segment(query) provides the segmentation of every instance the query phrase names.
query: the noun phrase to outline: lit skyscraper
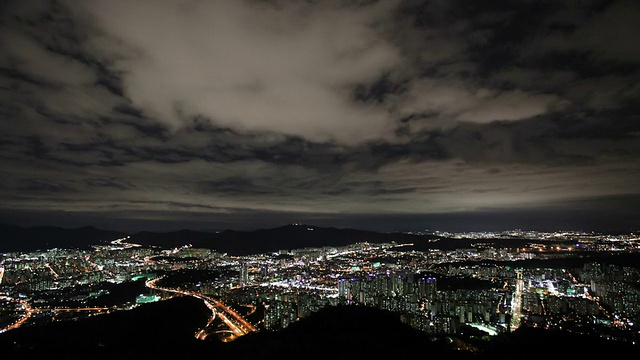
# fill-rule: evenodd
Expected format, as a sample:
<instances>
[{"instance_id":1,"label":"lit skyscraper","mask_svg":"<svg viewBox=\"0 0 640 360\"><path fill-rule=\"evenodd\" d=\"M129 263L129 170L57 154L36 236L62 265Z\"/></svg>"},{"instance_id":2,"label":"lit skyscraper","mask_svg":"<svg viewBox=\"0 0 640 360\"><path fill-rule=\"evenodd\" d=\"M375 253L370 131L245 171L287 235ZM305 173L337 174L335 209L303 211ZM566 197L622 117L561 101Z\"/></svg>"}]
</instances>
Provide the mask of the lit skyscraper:
<instances>
[{"instance_id":1,"label":"lit skyscraper","mask_svg":"<svg viewBox=\"0 0 640 360\"><path fill-rule=\"evenodd\" d=\"M240 286L244 286L244 285L248 284L249 280L248 271L248 264L244 262L240 262L239 278L239 282Z\"/></svg>"}]
</instances>

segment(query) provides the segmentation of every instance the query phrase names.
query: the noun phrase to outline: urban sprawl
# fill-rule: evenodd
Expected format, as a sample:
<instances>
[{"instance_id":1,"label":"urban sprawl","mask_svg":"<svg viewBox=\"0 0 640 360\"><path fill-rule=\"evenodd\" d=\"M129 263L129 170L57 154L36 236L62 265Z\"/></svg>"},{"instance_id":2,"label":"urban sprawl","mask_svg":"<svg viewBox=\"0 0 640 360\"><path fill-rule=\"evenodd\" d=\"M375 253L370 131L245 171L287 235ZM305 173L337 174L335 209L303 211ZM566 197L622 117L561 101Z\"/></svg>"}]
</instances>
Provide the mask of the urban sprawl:
<instances>
[{"instance_id":1,"label":"urban sprawl","mask_svg":"<svg viewBox=\"0 0 640 360\"><path fill-rule=\"evenodd\" d=\"M412 244L362 242L343 247L302 248L245 256L234 256L212 250L187 246L171 249L135 244L127 237L84 250L56 248L33 252L0 254L0 333L22 326L34 326L53 321L69 321L126 310L178 296L192 296L202 300L211 311L210 321L193 334L198 338L231 341L250 332L278 330L327 306L360 305L396 312L404 322L433 336L455 336L463 327L471 326L490 336L525 326L561 329L583 333L596 333L605 338L635 342L640 338L640 273L637 266L619 265L588 257L574 266L538 265L600 253L621 254L640 251L640 237L633 235L611 235L574 232L516 232L430 233L441 237L437 241L474 240L471 246L447 250L442 249L414 250ZM491 239L527 239L526 245L513 247L495 246ZM139 284L141 289L137 294L117 296L118 286L129 283ZM538 260L535 266L526 264Z\"/></svg>"}]
</instances>

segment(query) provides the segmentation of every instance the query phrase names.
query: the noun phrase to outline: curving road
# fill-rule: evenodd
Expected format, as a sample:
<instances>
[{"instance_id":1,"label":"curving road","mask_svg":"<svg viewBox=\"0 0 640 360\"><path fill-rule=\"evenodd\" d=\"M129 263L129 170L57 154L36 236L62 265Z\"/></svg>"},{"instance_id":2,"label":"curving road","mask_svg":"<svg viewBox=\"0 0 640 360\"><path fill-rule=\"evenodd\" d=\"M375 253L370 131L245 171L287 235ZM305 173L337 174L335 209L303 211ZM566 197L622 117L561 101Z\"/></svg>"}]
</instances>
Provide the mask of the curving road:
<instances>
[{"instance_id":1,"label":"curving road","mask_svg":"<svg viewBox=\"0 0 640 360\"><path fill-rule=\"evenodd\" d=\"M235 311L227 306L223 303L213 298L197 292L161 287L155 284L163 277L161 277L146 281L146 286L152 289L176 293L194 297L204 301L205 305L212 311L212 316L207 324L210 324L217 315L229 328L233 333L234 337L233 338L245 335L250 332L256 332L259 330L246 320ZM196 338L203 339L207 337L205 330L201 330L196 333Z\"/></svg>"},{"instance_id":2,"label":"curving road","mask_svg":"<svg viewBox=\"0 0 640 360\"><path fill-rule=\"evenodd\" d=\"M4 296L0 298L10 301L15 301L20 303L25 311L25 315L19 318L18 320L2 329L0 329L0 334L13 329L17 328L21 326L31 317L33 313L38 310L33 309L27 301L23 300L18 300Z\"/></svg>"}]
</instances>

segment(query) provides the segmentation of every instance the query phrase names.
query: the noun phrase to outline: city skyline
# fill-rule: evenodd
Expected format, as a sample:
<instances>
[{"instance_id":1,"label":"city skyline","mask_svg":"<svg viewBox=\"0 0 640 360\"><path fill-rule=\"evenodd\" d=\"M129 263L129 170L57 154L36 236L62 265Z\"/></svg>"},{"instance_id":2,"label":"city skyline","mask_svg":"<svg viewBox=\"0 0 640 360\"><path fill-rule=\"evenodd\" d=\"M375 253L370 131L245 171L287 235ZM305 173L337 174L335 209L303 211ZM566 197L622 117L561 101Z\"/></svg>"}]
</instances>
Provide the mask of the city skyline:
<instances>
[{"instance_id":1,"label":"city skyline","mask_svg":"<svg viewBox=\"0 0 640 360\"><path fill-rule=\"evenodd\" d=\"M638 253L640 242L638 235L590 234L578 232L523 232L451 234L386 234L380 236L367 232L322 229L300 224L287 227L286 232L260 233L264 238L287 238L287 231L297 240L266 249L248 237L234 236L246 245L239 253L224 246L224 242L185 243L185 238L167 243L160 235L145 236L105 233L79 247L58 244L31 250L0 252L0 340L15 357L33 357L36 353L63 354L68 358L85 358L87 353L103 357L113 350L130 355L142 353L150 358L174 358L168 352L190 354L200 351L231 356L266 351L299 357L300 349L330 348L334 357L353 358L342 352L353 348L354 335L369 339L378 334L380 348L372 352L371 358L386 358L402 349L420 347L437 342L447 354L467 355L471 358L492 358L510 348L527 349L541 342L530 337L535 334L559 341L549 353L577 355L576 350L592 351L585 343L627 355L638 351ZM169 337L171 345L150 356L146 343ZM358 327L363 317L375 319L368 329ZM300 343L298 336L315 340ZM279 345L262 347L261 341ZM318 242L314 235L319 234L326 240ZM574 341L560 340L571 335ZM141 334L151 340L141 341Z\"/></svg>"},{"instance_id":2,"label":"city skyline","mask_svg":"<svg viewBox=\"0 0 640 360\"><path fill-rule=\"evenodd\" d=\"M52 225L67 227L93 226L118 231L166 231L183 229L252 230L294 223L383 231L431 229L445 231L540 230L635 231L640 213L640 107L640 50L635 44L640 31L640 5L633 0L545 1L292 1L247 1L0 1L0 199L0 222L25 226Z\"/></svg>"}]
</instances>

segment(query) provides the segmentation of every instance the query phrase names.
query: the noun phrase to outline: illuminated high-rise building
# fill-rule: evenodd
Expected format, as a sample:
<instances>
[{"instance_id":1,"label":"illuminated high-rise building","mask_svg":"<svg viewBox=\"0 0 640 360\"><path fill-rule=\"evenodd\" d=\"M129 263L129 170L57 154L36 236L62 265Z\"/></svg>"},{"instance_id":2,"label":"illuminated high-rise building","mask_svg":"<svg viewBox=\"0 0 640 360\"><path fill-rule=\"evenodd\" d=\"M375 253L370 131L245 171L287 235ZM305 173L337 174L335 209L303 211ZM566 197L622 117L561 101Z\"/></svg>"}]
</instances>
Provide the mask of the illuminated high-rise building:
<instances>
[{"instance_id":1,"label":"illuminated high-rise building","mask_svg":"<svg viewBox=\"0 0 640 360\"><path fill-rule=\"evenodd\" d=\"M248 265L246 262L242 262L240 263L239 276L239 282L240 286L248 285L249 281L248 269Z\"/></svg>"},{"instance_id":2,"label":"illuminated high-rise building","mask_svg":"<svg viewBox=\"0 0 640 360\"><path fill-rule=\"evenodd\" d=\"M437 290L437 279L434 277L422 277L418 280L417 284L418 296L421 298L427 298L432 299L435 297Z\"/></svg>"}]
</instances>

